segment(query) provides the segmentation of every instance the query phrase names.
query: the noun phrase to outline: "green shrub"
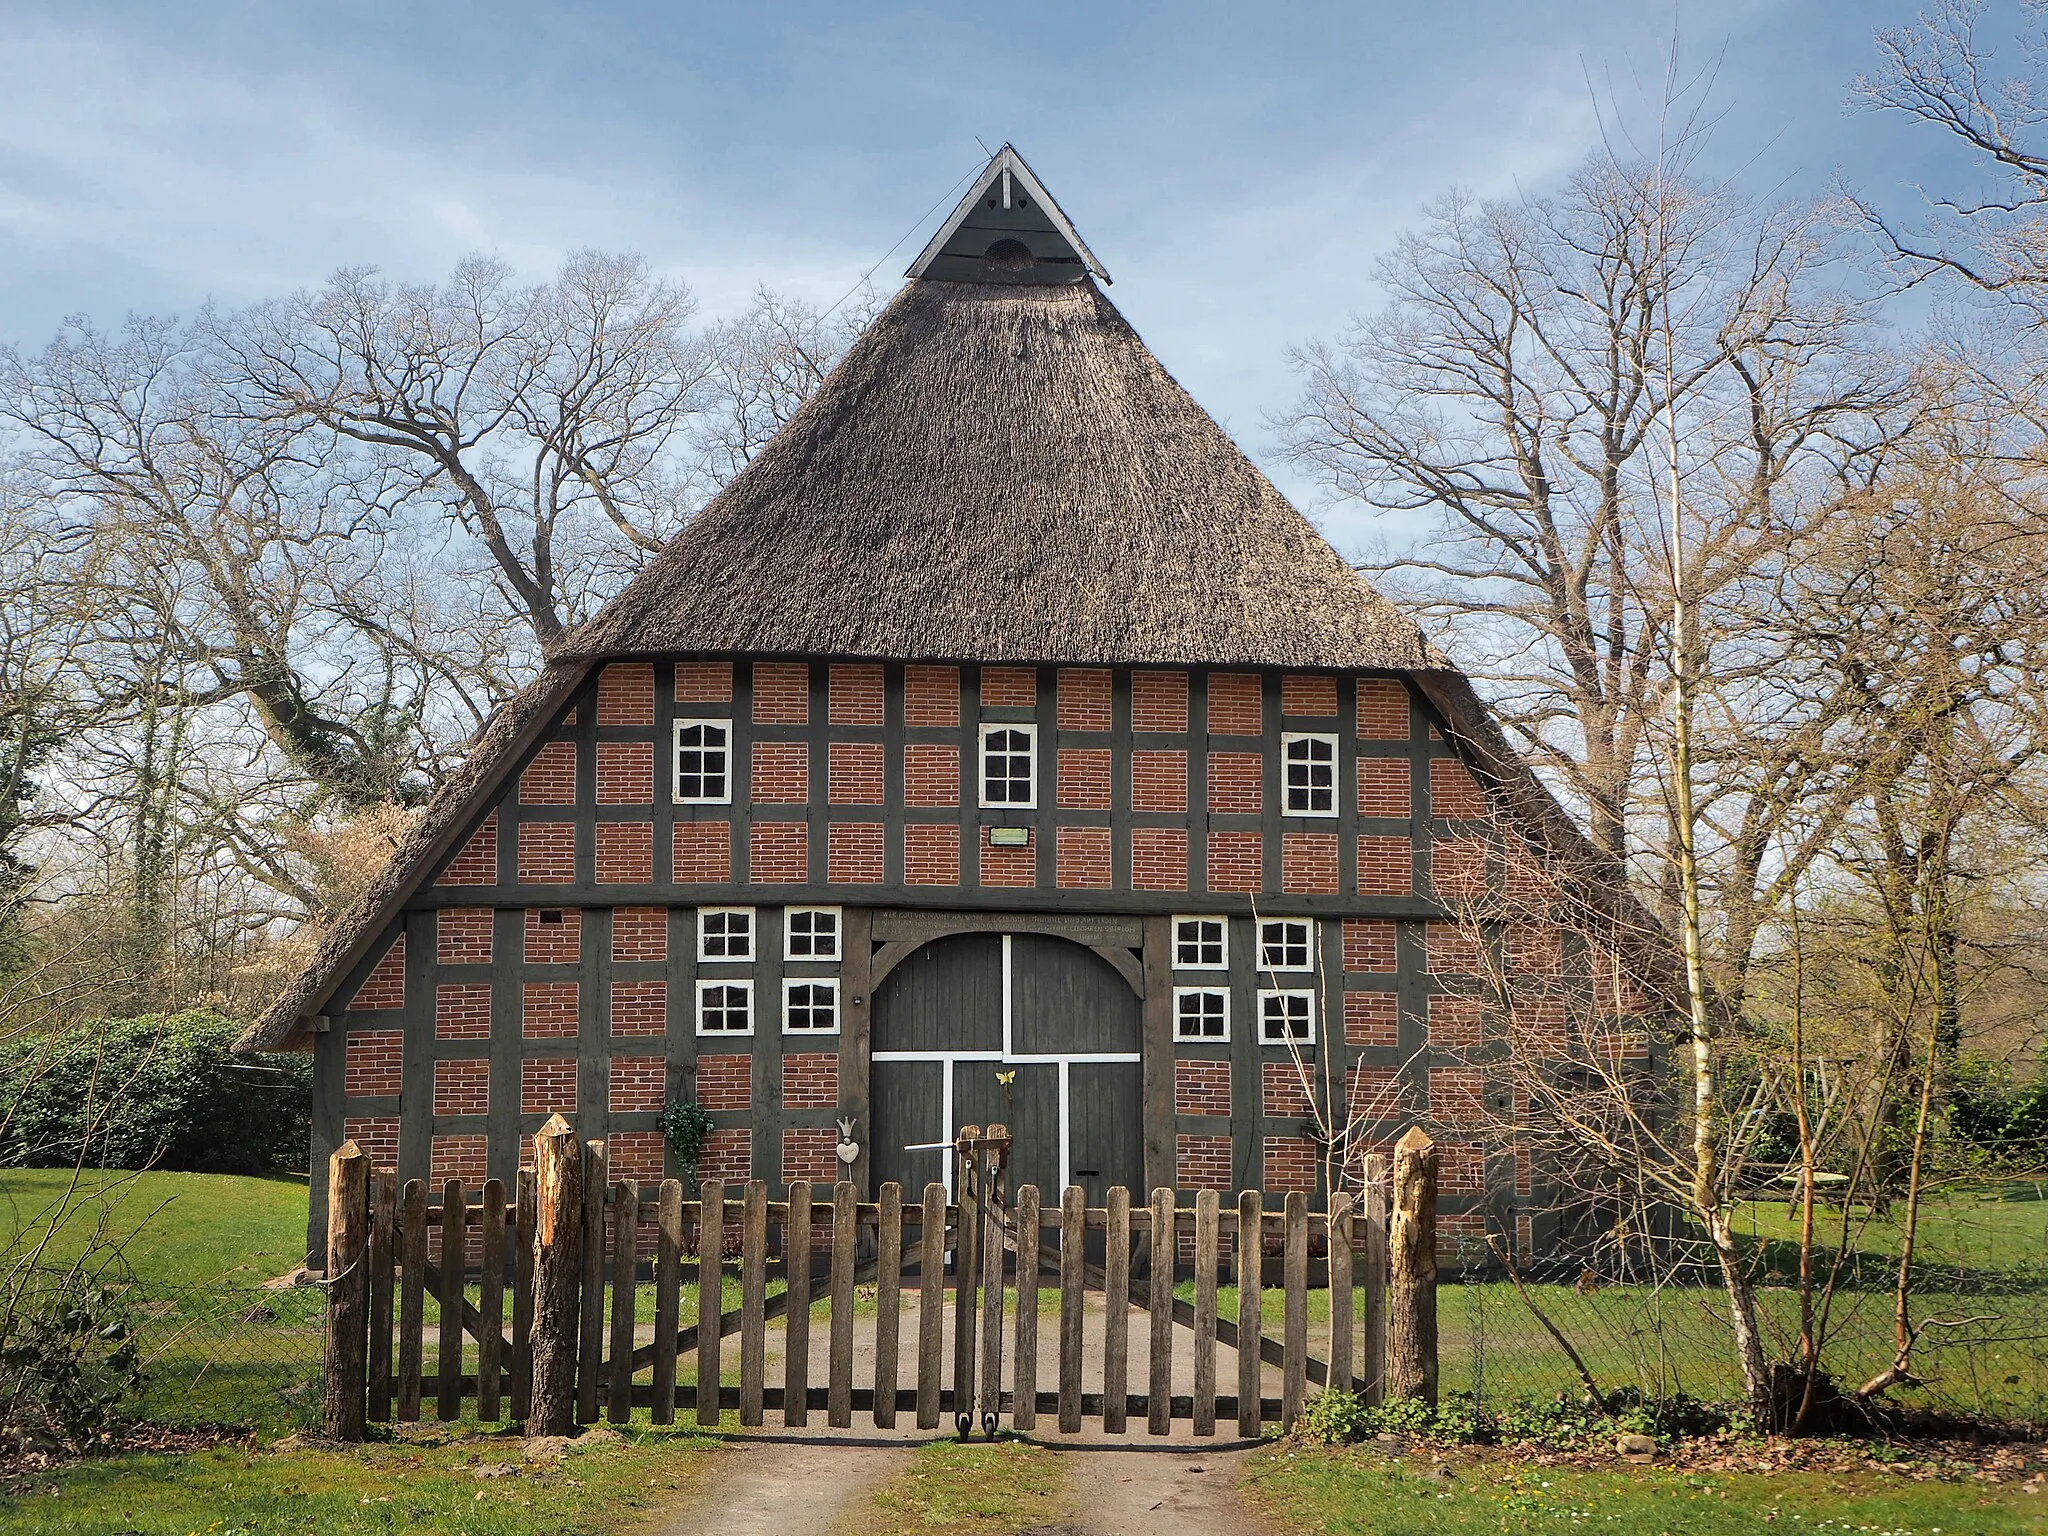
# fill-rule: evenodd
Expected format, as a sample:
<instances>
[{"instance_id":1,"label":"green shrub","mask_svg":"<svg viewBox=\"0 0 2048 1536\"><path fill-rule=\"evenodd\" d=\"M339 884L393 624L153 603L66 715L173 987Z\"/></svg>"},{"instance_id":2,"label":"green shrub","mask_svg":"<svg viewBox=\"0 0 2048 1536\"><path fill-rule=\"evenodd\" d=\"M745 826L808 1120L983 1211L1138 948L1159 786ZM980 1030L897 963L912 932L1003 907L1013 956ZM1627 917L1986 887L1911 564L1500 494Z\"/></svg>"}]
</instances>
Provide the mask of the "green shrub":
<instances>
[{"instance_id":1,"label":"green shrub","mask_svg":"<svg viewBox=\"0 0 2048 1536\"><path fill-rule=\"evenodd\" d=\"M55 1036L25 1037L0 1048L0 1166L87 1165L262 1175L304 1168L309 1146L311 1061L305 1056L237 1057L230 1050L242 1026L210 1011L192 1011L79 1024Z\"/></svg>"},{"instance_id":2,"label":"green shrub","mask_svg":"<svg viewBox=\"0 0 2048 1536\"><path fill-rule=\"evenodd\" d=\"M2048 1163L2048 1058L2032 1082L2020 1080L2009 1064L1965 1054L1953 1068L1947 1124L1950 1134L1964 1151L1995 1165L2032 1169Z\"/></svg>"},{"instance_id":3,"label":"green shrub","mask_svg":"<svg viewBox=\"0 0 2048 1536\"><path fill-rule=\"evenodd\" d=\"M1451 1444L1483 1443L1494 1437L1493 1418L1463 1398L1432 1405L1417 1399L1397 1399L1376 1407L1368 1405L1360 1395L1330 1388L1312 1398L1294 1432L1306 1439L1323 1444L1350 1443L1384 1433Z\"/></svg>"},{"instance_id":4,"label":"green shrub","mask_svg":"<svg viewBox=\"0 0 2048 1536\"><path fill-rule=\"evenodd\" d=\"M1611 1432L1615 1426L1605 1413L1590 1406L1582 1400L1560 1397L1547 1400L1526 1400L1512 1405L1502 1411L1496 1424L1499 1440L1507 1443L1536 1445L1551 1449L1568 1449L1603 1433Z\"/></svg>"},{"instance_id":5,"label":"green shrub","mask_svg":"<svg viewBox=\"0 0 2048 1536\"><path fill-rule=\"evenodd\" d=\"M1357 1442L1376 1432L1373 1426L1373 1411L1358 1394L1337 1389L1327 1389L1310 1399L1294 1433L1315 1444L1336 1445Z\"/></svg>"},{"instance_id":6,"label":"green shrub","mask_svg":"<svg viewBox=\"0 0 2048 1536\"><path fill-rule=\"evenodd\" d=\"M1546 1401L1523 1400L1494 1415L1459 1396L1433 1406L1418 1399L1397 1399L1373 1408L1356 1394L1329 1389L1311 1400L1295 1431L1301 1438L1320 1444L1352 1443L1383 1434L1453 1445L1505 1442L1564 1449L1620 1431L1648 1434L1664 1442L1741 1427L1726 1412L1679 1392L1669 1399L1649 1400L1633 1388L1610 1393L1602 1406L1562 1397Z\"/></svg>"},{"instance_id":7,"label":"green shrub","mask_svg":"<svg viewBox=\"0 0 2048 1536\"><path fill-rule=\"evenodd\" d=\"M87 1450L102 1442L132 1409L143 1382L135 1336L119 1296L75 1269L45 1288L26 1286L14 1290L0 1316L0 1429L18 1443L56 1445Z\"/></svg>"}]
</instances>

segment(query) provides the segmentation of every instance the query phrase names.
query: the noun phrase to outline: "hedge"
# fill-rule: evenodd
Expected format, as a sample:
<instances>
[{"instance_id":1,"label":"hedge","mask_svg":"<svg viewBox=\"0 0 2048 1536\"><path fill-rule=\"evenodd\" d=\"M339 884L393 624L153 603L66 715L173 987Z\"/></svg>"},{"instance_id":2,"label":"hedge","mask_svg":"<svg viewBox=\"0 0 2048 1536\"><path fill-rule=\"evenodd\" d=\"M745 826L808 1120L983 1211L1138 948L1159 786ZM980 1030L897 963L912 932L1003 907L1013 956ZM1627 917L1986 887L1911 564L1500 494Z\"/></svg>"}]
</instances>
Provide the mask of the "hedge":
<instances>
[{"instance_id":1,"label":"hedge","mask_svg":"<svg viewBox=\"0 0 2048 1536\"><path fill-rule=\"evenodd\" d=\"M59 1034L22 1037L0 1047L0 1166L94 1166L265 1175L305 1168L309 1145L311 1060L307 1055L234 1056L230 1047L244 1025L210 1011L101 1020L70 1026Z\"/></svg>"}]
</instances>

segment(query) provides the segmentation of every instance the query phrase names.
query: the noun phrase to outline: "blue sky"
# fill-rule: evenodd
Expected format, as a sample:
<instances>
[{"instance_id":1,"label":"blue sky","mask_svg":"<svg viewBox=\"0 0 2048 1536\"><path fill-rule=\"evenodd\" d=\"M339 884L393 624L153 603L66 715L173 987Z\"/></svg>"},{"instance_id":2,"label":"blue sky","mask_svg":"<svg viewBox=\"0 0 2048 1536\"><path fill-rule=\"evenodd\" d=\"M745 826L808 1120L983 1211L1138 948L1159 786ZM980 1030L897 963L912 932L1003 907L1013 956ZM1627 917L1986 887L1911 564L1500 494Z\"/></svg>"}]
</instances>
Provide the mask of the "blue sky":
<instances>
[{"instance_id":1,"label":"blue sky","mask_svg":"<svg viewBox=\"0 0 2048 1536\"><path fill-rule=\"evenodd\" d=\"M1759 194L1816 192L1838 173L1885 202L1908 207L1915 179L1950 179L1967 170L1932 135L1844 106L1849 80L1874 63L1873 29L1908 19L1915 0L1719 0L1714 5L1506 0L1368 3L930 5L442 3L36 5L0 0L0 340L39 345L69 312L186 311L209 297L232 304L315 283L338 265L374 264L407 278L432 278L469 250L492 252L537 277L577 246L637 250L696 289L711 313L737 308L761 281L830 304L902 238L875 278L887 292L936 217L929 207L984 157L975 140L1016 142L1117 279L1112 295L1170 368L1270 468L1276 455L1262 416L1293 396L1284 350L1372 304L1371 259L1444 188L1542 191L1596 143L1596 100L1643 111L1674 23L1691 63L1720 55L1718 159ZM1341 545L1361 526L1342 511L1331 522Z\"/></svg>"}]
</instances>

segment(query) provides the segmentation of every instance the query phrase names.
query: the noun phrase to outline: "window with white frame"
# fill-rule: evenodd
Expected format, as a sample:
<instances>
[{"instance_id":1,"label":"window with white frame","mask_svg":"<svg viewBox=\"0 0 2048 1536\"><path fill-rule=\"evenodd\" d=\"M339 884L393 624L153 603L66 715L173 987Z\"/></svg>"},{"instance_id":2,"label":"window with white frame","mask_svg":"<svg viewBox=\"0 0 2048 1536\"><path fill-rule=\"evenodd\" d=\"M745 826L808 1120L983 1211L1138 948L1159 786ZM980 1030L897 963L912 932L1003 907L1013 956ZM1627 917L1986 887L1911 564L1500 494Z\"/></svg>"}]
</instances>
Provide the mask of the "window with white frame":
<instances>
[{"instance_id":1,"label":"window with white frame","mask_svg":"<svg viewBox=\"0 0 2048 1536\"><path fill-rule=\"evenodd\" d=\"M1177 988L1174 993L1175 1013L1175 1039L1179 1041L1224 1042L1229 1040L1229 998L1226 990L1219 988Z\"/></svg>"},{"instance_id":2,"label":"window with white frame","mask_svg":"<svg viewBox=\"0 0 2048 1536\"><path fill-rule=\"evenodd\" d=\"M701 1035L751 1034L753 1030L753 983L748 980L700 980L697 984L697 1032Z\"/></svg>"},{"instance_id":3,"label":"window with white frame","mask_svg":"<svg viewBox=\"0 0 2048 1536\"><path fill-rule=\"evenodd\" d=\"M785 909L785 955L787 959L835 961L840 959L841 910L836 907L798 908Z\"/></svg>"},{"instance_id":4,"label":"window with white frame","mask_svg":"<svg viewBox=\"0 0 2048 1536\"><path fill-rule=\"evenodd\" d=\"M1174 964L1177 969L1227 969L1227 920L1220 917L1181 916L1174 919Z\"/></svg>"},{"instance_id":5,"label":"window with white frame","mask_svg":"<svg viewBox=\"0 0 2048 1536\"><path fill-rule=\"evenodd\" d=\"M1282 764L1284 784L1284 813L1291 816L1333 817L1337 814L1336 793L1337 740L1335 736L1315 734L1284 734L1282 738Z\"/></svg>"},{"instance_id":6,"label":"window with white frame","mask_svg":"<svg viewBox=\"0 0 2048 1536\"><path fill-rule=\"evenodd\" d=\"M1035 769L1036 725L984 724L981 729L982 777L981 805L1032 808L1035 804Z\"/></svg>"},{"instance_id":7,"label":"window with white frame","mask_svg":"<svg viewBox=\"0 0 2048 1536\"><path fill-rule=\"evenodd\" d=\"M784 1028L786 1033L830 1033L838 1030L838 981L830 979L786 979L784 983Z\"/></svg>"},{"instance_id":8,"label":"window with white frame","mask_svg":"<svg viewBox=\"0 0 2048 1536\"><path fill-rule=\"evenodd\" d=\"M1260 1040L1263 1045L1311 1044L1314 1039L1314 992L1307 990L1264 990L1259 993L1260 1023Z\"/></svg>"},{"instance_id":9,"label":"window with white frame","mask_svg":"<svg viewBox=\"0 0 2048 1536\"><path fill-rule=\"evenodd\" d=\"M752 961L755 957L755 908L703 908L698 910L698 960L703 961Z\"/></svg>"},{"instance_id":10,"label":"window with white frame","mask_svg":"<svg viewBox=\"0 0 2048 1536\"><path fill-rule=\"evenodd\" d=\"M1260 969L1268 971L1304 971L1313 969L1314 946L1313 923L1307 919L1262 920L1259 926Z\"/></svg>"},{"instance_id":11,"label":"window with white frame","mask_svg":"<svg viewBox=\"0 0 2048 1536\"><path fill-rule=\"evenodd\" d=\"M674 728L674 802L681 804L730 804L730 753L731 729L729 720L676 720Z\"/></svg>"}]
</instances>

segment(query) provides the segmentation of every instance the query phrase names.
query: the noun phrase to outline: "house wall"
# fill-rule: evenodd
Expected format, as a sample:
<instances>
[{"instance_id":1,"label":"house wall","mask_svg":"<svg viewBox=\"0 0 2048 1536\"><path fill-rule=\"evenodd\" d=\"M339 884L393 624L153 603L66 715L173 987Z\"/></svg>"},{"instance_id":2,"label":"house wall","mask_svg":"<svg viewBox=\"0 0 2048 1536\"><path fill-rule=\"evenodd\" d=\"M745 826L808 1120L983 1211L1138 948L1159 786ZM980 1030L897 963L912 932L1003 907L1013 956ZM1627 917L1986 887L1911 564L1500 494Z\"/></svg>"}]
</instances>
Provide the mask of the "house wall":
<instances>
[{"instance_id":1,"label":"house wall","mask_svg":"<svg viewBox=\"0 0 2048 1536\"><path fill-rule=\"evenodd\" d=\"M1468 877L1485 831L1486 799L1418 691L1403 677L1239 669L1053 668L664 659L607 665L588 680L329 1005L330 1028L317 1037L314 1220L328 1151L348 1136L406 1177L510 1178L550 1111L607 1140L615 1176L658 1179L665 1168L656 1114L668 1094L694 1093L718 1126L701 1172L727 1178L836 1178L834 1116L866 1107L868 970L886 948L959 921L998 929L1027 922L1087 940L1088 925L1111 917L1145 983L1147 1180L1197 1188L1317 1188L1321 1152L1307 1138L1294 1052L1257 1041L1256 920L1313 919L1316 972L1284 982L1314 990L1317 1040L1299 1058L1389 1138L1419 1116L1439 1135L1447 1238L1478 1233L1481 1199L1529 1192L1509 1153L1481 1154L1467 1053L1477 1028L1471 1001L1455 995L1476 937L1445 921L1434 882ZM1037 726L1037 806L1025 809L978 806L979 728L989 721ZM728 721L733 734L731 804L674 804L672 744L677 719ZM1280 793L1283 737L1307 731L1336 738L1336 815L1284 815ZM784 1034L778 1013L785 976L839 977L842 1029L825 1038ZM756 1028L744 1039L699 1036L696 983L723 976L754 981ZM1221 981L1231 994L1228 1044L1172 1042L1173 988ZM1174 968L1172 917L1209 914L1228 920L1230 967L1223 976ZM847 948L839 963L785 959L785 914L805 905L839 909ZM740 963L699 960L700 909L746 906L756 911L756 958ZM993 846L996 827L1024 828L1027 847Z\"/></svg>"}]
</instances>

